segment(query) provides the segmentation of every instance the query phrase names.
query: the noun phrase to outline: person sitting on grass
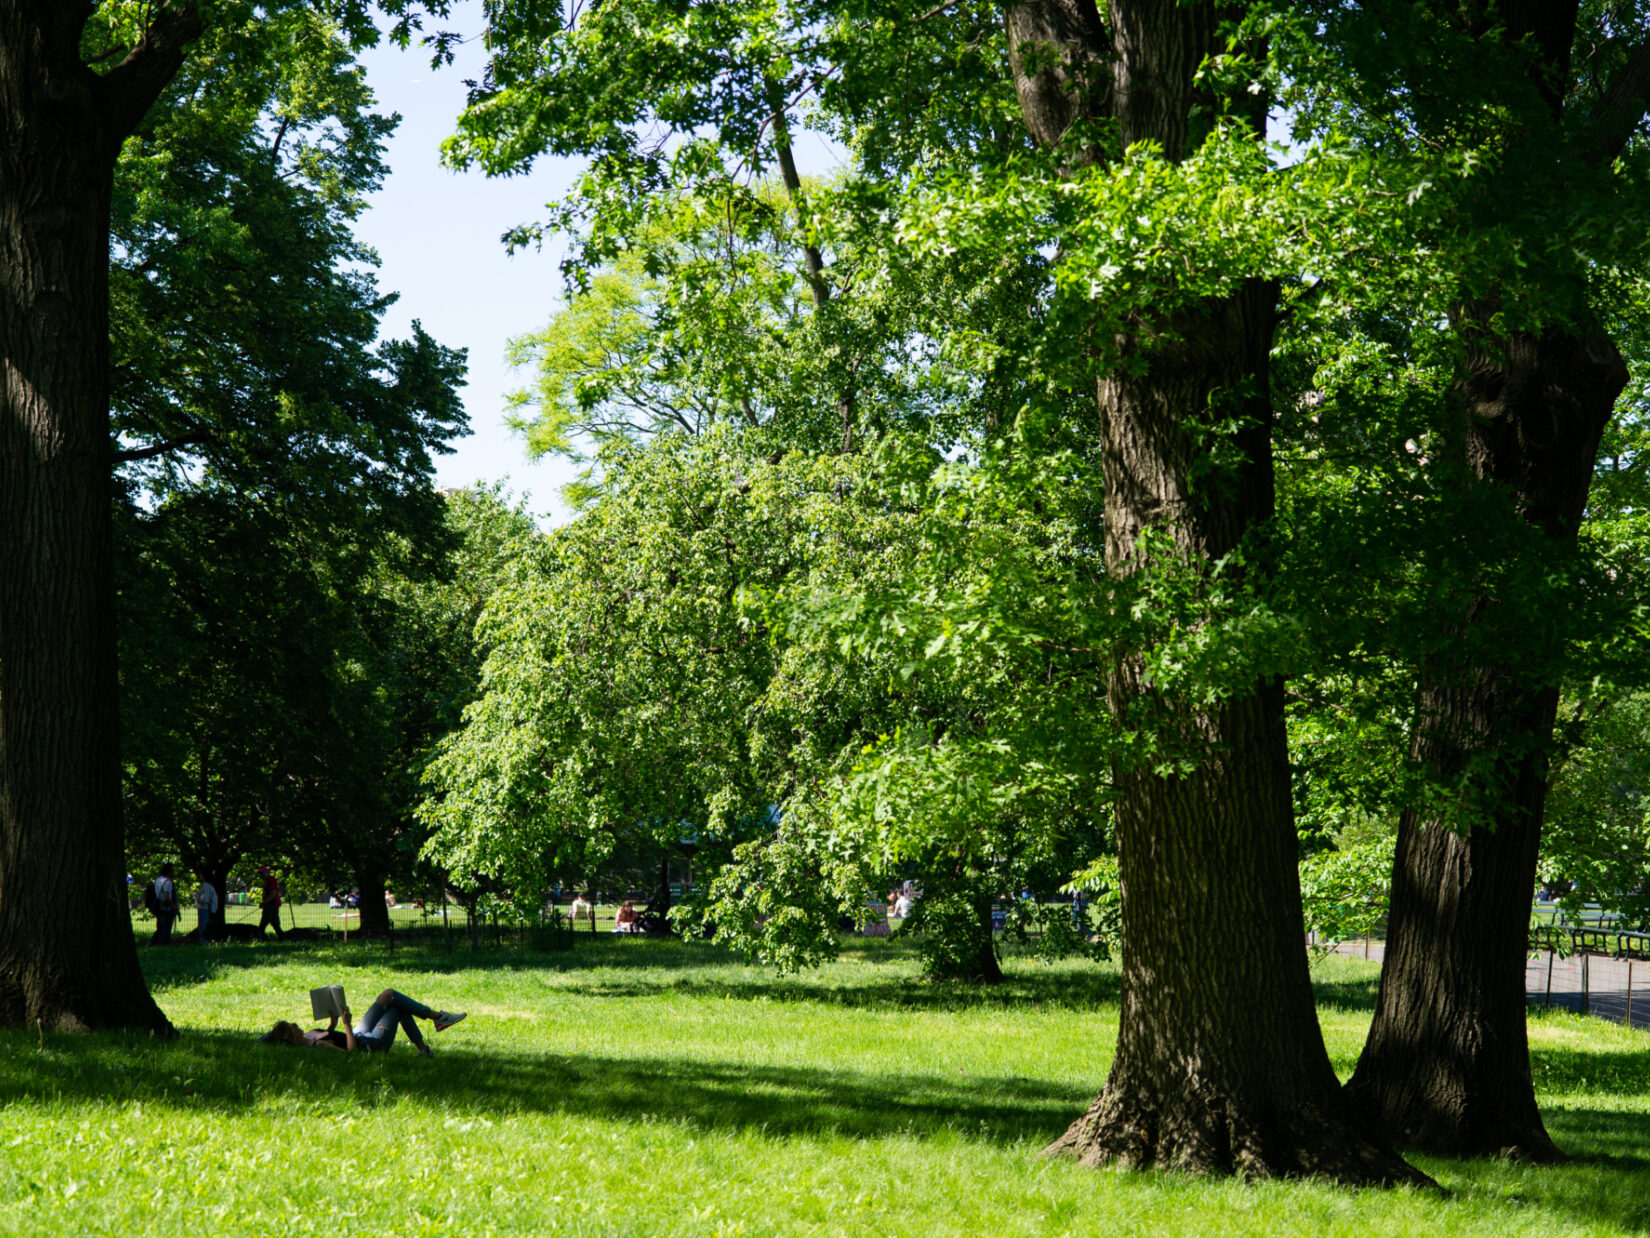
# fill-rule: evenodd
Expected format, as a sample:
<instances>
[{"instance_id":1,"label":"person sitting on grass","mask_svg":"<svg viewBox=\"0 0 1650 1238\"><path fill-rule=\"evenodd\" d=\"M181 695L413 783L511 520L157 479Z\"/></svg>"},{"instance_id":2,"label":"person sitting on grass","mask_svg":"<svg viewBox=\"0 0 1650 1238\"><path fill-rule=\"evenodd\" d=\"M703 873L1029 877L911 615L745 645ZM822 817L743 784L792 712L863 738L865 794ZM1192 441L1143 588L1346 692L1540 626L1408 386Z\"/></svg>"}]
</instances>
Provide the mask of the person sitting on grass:
<instances>
[{"instance_id":1,"label":"person sitting on grass","mask_svg":"<svg viewBox=\"0 0 1650 1238\"><path fill-rule=\"evenodd\" d=\"M635 933L640 932L640 914L634 907L633 900L626 900L616 914L613 932L618 933Z\"/></svg>"},{"instance_id":2,"label":"person sitting on grass","mask_svg":"<svg viewBox=\"0 0 1650 1238\"><path fill-rule=\"evenodd\" d=\"M352 1051L386 1052L391 1048L398 1027L403 1028L421 1056L433 1058L433 1051L425 1041L415 1022L420 1018L432 1020L438 1033L467 1018L465 1012L436 1011L413 999L390 989L384 989L354 1028L347 1004L343 1009L343 1031L338 1031L339 1015L333 1015L328 1027L306 1031L291 1021L277 1021L270 1032L261 1037L262 1042Z\"/></svg>"}]
</instances>

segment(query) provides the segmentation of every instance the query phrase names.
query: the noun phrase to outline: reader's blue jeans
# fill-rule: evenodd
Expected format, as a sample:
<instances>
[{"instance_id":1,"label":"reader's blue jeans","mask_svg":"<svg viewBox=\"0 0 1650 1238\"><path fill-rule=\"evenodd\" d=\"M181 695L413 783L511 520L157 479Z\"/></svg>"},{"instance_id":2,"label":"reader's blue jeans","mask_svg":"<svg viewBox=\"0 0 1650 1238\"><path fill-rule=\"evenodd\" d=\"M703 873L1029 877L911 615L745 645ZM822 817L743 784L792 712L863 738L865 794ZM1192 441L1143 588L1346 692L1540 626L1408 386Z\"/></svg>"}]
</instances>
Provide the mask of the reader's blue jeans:
<instances>
[{"instance_id":1,"label":"reader's blue jeans","mask_svg":"<svg viewBox=\"0 0 1650 1238\"><path fill-rule=\"evenodd\" d=\"M354 1034L358 1046L372 1052L385 1052L391 1048L398 1025L405 1030L408 1038L416 1047L422 1047L425 1042L413 1016L434 1019L435 1012L431 1008L391 989L389 1003L375 1001L358 1021Z\"/></svg>"}]
</instances>

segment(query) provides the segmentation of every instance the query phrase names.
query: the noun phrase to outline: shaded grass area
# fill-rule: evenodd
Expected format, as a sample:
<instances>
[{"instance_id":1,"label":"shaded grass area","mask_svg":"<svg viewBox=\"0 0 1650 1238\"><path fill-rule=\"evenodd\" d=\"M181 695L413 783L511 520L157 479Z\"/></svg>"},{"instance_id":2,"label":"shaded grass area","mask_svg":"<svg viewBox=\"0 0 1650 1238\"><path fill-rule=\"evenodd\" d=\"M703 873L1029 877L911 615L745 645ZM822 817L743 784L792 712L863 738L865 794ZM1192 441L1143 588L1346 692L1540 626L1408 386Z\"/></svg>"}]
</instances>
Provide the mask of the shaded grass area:
<instances>
[{"instance_id":1,"label":"shaded grass area","mask_svg":"<svg viewBox=\"0 0 1650 1238\"><path fill-rule=\"evenodd\" d=\"M1650 1207L1650 1060L1642 1035L1554 1011L1531 1017L1537 1076L1554 1135L1578 1160L1559 1168L1421 1160L1451 1197L1086 1171L1036 1155L1080 1113L1104 1080L1116 1034L1117 973L1107 965L1009 960L1011 982L995 990L919 983L916 963L898 942L857 942L839 963L799 977L774 977L705 944L599 939L563 953L448 953L436 946L258 946L145 953L158 998L184 1034L170 1044L116 1035L47 1039L0 1032L0 1234L65 1234L209 1227L221 1234L372 1232L376 1234L1064 1234L1615 1234L1648 1232ZM358 1006L385 984L472 1016L434 1041L438 1057L420 1060L403 1045L384 1057L273 1048L254 1040L276 1018L303 1015L310 984L342 981ZM1350 1070L1369 1019L1377 970L1359 960L1329 959L1316 971L1322 1023L1338 1069Z\"/></svg>"}]
</instances>

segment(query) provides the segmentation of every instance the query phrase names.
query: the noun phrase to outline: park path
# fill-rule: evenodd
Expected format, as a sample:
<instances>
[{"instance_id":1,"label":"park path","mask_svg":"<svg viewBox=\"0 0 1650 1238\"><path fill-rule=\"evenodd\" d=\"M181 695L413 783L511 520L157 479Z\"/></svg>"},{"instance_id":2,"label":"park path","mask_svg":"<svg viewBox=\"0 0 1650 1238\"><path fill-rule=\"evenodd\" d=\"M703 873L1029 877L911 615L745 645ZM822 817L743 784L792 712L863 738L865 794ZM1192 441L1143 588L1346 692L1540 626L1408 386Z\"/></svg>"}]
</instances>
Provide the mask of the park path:
<instances>
[{"instance_id":1,"label":"park path","mask_svg":"<svg viewBox=\"0 0 1650 1238\"><path fill-rule=\"evenodd\" d=\"M1544 950L1526 960L1526 991L1529 1001L1582 1012L1639 1028L1650 1029L1650 962L1581 954L1553 958ZM1377 961L1384 960L1384 943L1359 940L1340 943L1335 952Z\"/></svg>"}]
</instances>

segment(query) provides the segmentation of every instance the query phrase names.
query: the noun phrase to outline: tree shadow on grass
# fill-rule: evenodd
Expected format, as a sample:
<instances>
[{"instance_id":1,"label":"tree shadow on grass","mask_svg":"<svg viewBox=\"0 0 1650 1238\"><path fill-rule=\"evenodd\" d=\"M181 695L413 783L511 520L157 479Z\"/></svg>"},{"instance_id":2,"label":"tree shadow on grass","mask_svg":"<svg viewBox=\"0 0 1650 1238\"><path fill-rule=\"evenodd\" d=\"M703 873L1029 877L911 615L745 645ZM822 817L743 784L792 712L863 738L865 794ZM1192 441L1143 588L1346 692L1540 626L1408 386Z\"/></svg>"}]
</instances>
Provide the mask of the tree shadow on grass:
<instances>
[{"instance_id":1,"label":"tree shadow on grass","mask_svg":"<svg viewBox=\"0 0 1650 1238\"><path fill-rule=\"evenodd\" d=\"M1632 1049L1579 1049L1541 1045L1532 1050L1532 1069L1538 1091L1566 1099L1542 1104L1542 1116L1555 1142L1571 1159L1558 1165L1518 1165L1496 1160L1449 1160L1416 1157L1416 1163L1461 1194L1538 1206L1569 1224L1590 1221L1614 1231L1642 1232L1650 1227L1650 1112L1624 1107L1618 1098L1650 1096L1650 1055Z\"/></svg>"},{"instance_id":2,"label":"tree shadow on grass","mask_svg":"<svg viewBox=\"0 0 1650 1238\"><path fill-rule=\"evenodd\" d=\"M1451 1161L1417 1158L1416 1163L1436 1176L1454 1193L1540 1208L1568 1227L1591 1223L1607 1232L1643 1233L1650 1225L1650 1114L1590 1106L1543 1110L1546 1124L1556 1143L1573 1158L1565 1163L1543 1166L1511 1165L1495 1160Z\"/></svg>"},{"instance_id":3,"label":"tree shadow on grass","mask_svg":"<svg viewBox=\"0 0 1650 1238\"><path fill-rule=\"evenodd\" d=\"M523 1054L446 1045L435 1063L415 1058L404 1046L385 1056L349 1055L261 1045L242 1034L193 1032L171 1043L111 1034L51 1038L44 1053L27 1034L0 1031L0 1110L34 1101L92 1108L125 1101L217 1113L227 1120L268 1114L271 1101L301 1124L309 1110L319 1123L345 1112L391 1111L411 1098L433 1112L498 1120L525 1115L563 1115L609 1126L650 1122L678 1123L699 1131L752 1131L773 1139L824 1138L876 1139L897 1132L923 1141L954 1137L1036 1149L1058 1136L1092 1099L1086 1087L1025 1078L741 1064L679 1056ZM1556 1166L1518 1166L1501 1162L1416 1159L1462 1198L1535 1208L1568 1226L1591 1222L1601 1229L1632 1230L1650 1224L1650 1114L1586 1101L1586 1092L1650 1092L1650 1065L1636 1052L1543 1052L1543 1086L1582 1094L1583 1103L1547 1110L1548 1128L1575 1160Z\"/></svg>"},{"instance_id":4,"label":"tree shadow on grass","mask_svg":"<svg viewBox=\"0 0 1650 1238\"><path fill-rule=\"evenodd\" d=\"M287 946L272 944L166 951L145 955L145 970L155 992L203 983L228 972L269 966L273 962L312 962L318 970L339 965L381 969L390 984L397 974L453 975L494 972L580 975L580 995L620 999L669 993L731 999L818 1003L838 1007L874 1009L1008 1009L1022 1007L1085 1011L1118 1005L1121 977L1115 964L1047 966L1011 946L1003 953L1007 982L993 986L962 982L928 983L917 978L918 955L906 941L846 941L840 957L855 969L845 973L830 966L787 976L747 963L740 956L712 942L622 938L610 934L582 935L571 950L541 951L518 947L447 950L435 934L406 941L406 932L392 951L382 939L343 943L336 940ZM1378 987L1377 974L1320 976L1313 981L1318 1006L1373 1013Z\"/></svg>"},{"instance_id":5,"label":"tree shadow on grass","mask_svg":"<svg viewBox=\"0 0 1650 1238\"><path fill-rule=\"evenodd\" d=\"M918 1011L946 1011L1034 1009L1047 1011L1088 1012L1117 1008L1120 998L1119 978L1114 972L1057 977L1013 974L1001 984L986 986L963 983L927 983L900 978L843 984L807 977L776 978L772 980L700 977L656 984L645 977L595 979L579 985L579 997L620 1000L668 995L730 1000L823 1005L843 1009Z\"/></svg>"},{"instance_id":6,"label":"tree shadow on grass","mask_svg":"<svg viewBox=\"0 0 1650 1238\"><path fill-rule=\"evenodd\" d=\"M1636 1049L1575 1049L1543 1044L1532 1049L1532 1071L1537 1089L1545 1093L1570 1094L1593 1092L1643 1096L1650 1095L1650 1053Z\"/></svg>"},{"instance_id":7,"label":"tree shadow on grass","mask_svg":"<svg viewBox=\"0 0 1650 1238\"><path fill-rule=\"evenodd\" d=\"M713 967L736 967L742 962L733 953L709 943L684 944L678 941L612 940L604 936L567 950L541 951L520 947L446 950L438 938L425 937L392 947L383 939L341 941L337 939L293 943L227 944L206 949L194 948L139 952L152 991L203 983L228 973L269 967L276 964L312 966L318 969L342 966L379 968L387 974L423 973L446 976L466 973L577 972L605 969L641 970L671 974Z\"/></svg>"},{"instance_id":8,"label":"tree shadow on grass","mask_svg":"<svg viewBox=\"0 0 1650 1238\"><path fill-rule=\"evenodd\" d=\"M1084 1088L1025 1078L901 1073L727 1063L683 1057L444 1052L433 1064L401 1047L387 1055L352 1055L261 1044L246 1036L198 1032L168 1044L110 1035L60 1039L44 1054L24 1035L0 1033L0 1109L30 1099L92 1104L123 1100L219 1111L229 1118L256 1110L271 1100L314 1104L318 1115L393 1106L412 1096L438 1110L497 1118L523 1114L563 1114L610 1123L654 1120L686 1124L700 1130L757 1129L776 1137L827 1136L874 1138L900 1131L922 1139L952 1132L993 1142L1026 1141L1040 1146L1060 1134L1093 1098Z\"/></svg>"},{"instance_id":9,"label":"tree shadow on grass","mask_svg":"<svg viewBox=\"0 0 1650 1238\"><path fill-rule=\"evenodd\" d=\"M189 983L229 971L269 966L273 963L335 963L444 974L468 972L579 971L610 969L676 972L720 966L741 967L744 961L731 951L710 942L580 935L576 946L558 950L540 950L514 944L468 949L461 943L447 950L437 935L412 938L402 932L393 948L387 939L332 939L286 943L227 944L204 949L194 947L139 952L151 985L169 981ZM906 965L915 952L884 947L880 952L844 951L844 957L874 964Z\"/></svg>"},{"instance_id":10,"label":"tree shadow on grass","mask_svg":"<svg viewBox=\"0 0 1650 1238\"><path fill-rule=\"evenodd\" d=\"M1010 961L1007 982L989 986L963 982L927 983L916 977L914 951L884 943L843 953L852 971L826 967L790 976L746 965L738 956L713 944L654 941L600 941L569 951L448 951L427 947L389 952L379 945L371 953L319 948L281 961L313 963L317 971L342 965L374 968L392 986L397 975L449 975L502 972L577 976L577 991L582 998L628 999L663 995L813 1004L856 1009L947 1010L1035 1008L1089 1012L1118 1005L1121 981L1115 967L1085 965L1051 968L1032 961ZM267 947L221 947L209 951L169 952L144 961L151 988L158 994L211 981L227 972L267 967L275 960Z\"/></svg>"}]
</instances>

